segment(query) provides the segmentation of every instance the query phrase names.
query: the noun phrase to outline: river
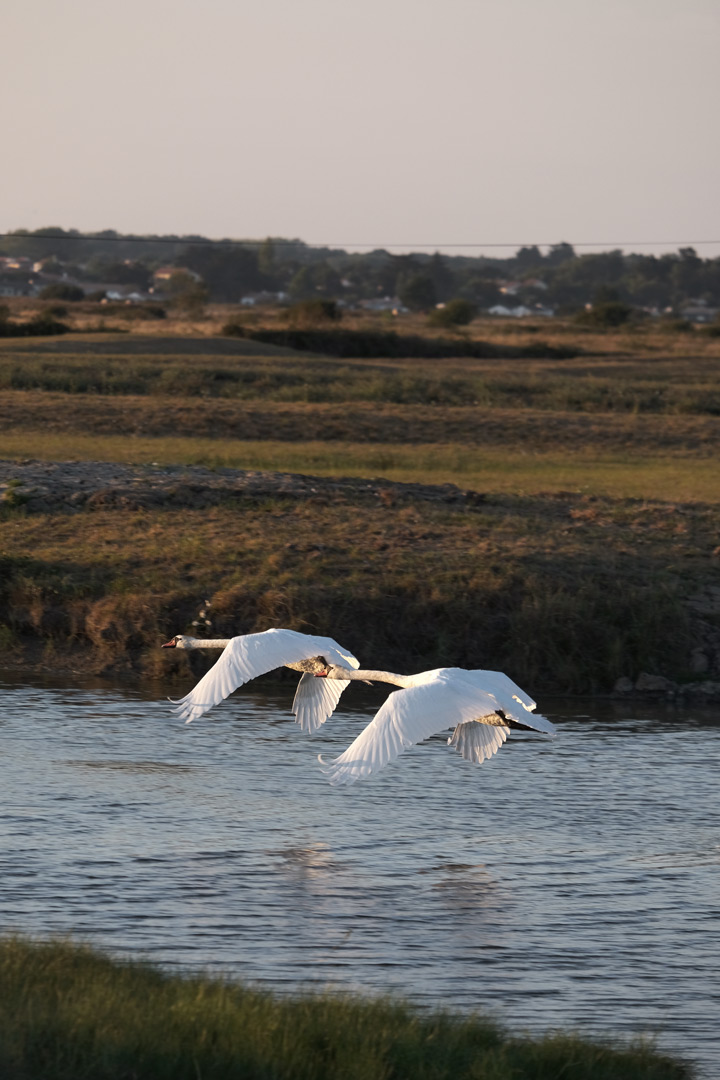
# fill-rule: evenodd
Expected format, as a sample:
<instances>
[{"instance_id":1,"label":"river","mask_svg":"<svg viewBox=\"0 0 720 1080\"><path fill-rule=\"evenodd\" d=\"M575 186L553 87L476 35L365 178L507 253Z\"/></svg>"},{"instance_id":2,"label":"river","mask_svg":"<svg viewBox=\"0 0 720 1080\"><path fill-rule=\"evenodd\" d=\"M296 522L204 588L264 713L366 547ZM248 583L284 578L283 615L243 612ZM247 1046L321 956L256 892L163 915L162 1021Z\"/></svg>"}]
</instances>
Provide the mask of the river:
<instances>
[{"instance_id":1,"label":"river","mask_svg":"<svg viewBox=\"0 0 720 1080\"><path fill-rule=\"evenodd\" d=\"M310 739L290 719L291 684L250 685L191 726L178 723L163 695L183 693L189 686L115 687L90 681L32 680L5 675L0 681L3 794L0 803L0 929L42 936L69 934L99 947L176 968L213 970L282 992L314 986L400 994L422 1004L489 1012L514 1031L539 1032L569 1025L585 1033L627 1037L649 1032L661 1047L697 1062L701 1077L720 1076L720 800L720 711L631 703L542 701L542 710L558 724L558 737L513 736L492 761L474 767L437 738L411 750L373 778L349 788L331 788L319 768L316 753L332 756L346 747L385 697L382 689L350 686L335 717Z\"/></svg>"}]
</instances>

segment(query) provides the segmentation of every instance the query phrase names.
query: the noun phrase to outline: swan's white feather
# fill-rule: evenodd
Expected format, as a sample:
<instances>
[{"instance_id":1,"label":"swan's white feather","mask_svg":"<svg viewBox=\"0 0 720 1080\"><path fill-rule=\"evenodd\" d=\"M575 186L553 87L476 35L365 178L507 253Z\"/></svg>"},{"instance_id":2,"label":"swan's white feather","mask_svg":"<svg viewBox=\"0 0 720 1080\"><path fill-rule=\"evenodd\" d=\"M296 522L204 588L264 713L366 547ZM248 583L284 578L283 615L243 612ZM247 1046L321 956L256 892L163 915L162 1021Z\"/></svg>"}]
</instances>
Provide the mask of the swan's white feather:
<instances>
[{"instance_id":1,"label":"swan's white feather","mask_svg":"<svg viewBox=\"0 0 720 1080\"><path fill-rule=\"evenodd\" d=\"M309 673L304 673L298 683L292 707L297 722L303 731L309 734L314 732L332 715L345 688L349 685L348 681L322 678L318 678Z\"/></svg>"},{"instance_id":2,"label":"swan's white feather","mask_svg":"<svg viewBox=\"0 0 720 1080\"><path fill-rule=\"evenodd\" d=\"M448 728L457 729L450 740L464 757L479 762L492 756L506 739L508 728L497 723L499 712L526 725L548 733L554 732L554 727L546 718L533 714L534 703L504 673L452 668L442 668L410 677L406 688L391 693L374 718L347 749L333 761L322 765L333 785L351 784L376 772L412 745ZM483 723L483 718L492 716L494 724ZM469 727L481 729L478 733L469 733Z\"/></svg>"},{"instance_id":3,"label":"swan's white feather","mask_svg":"<svg viewBox=\"0 0 720 1080\"><path fill-rule=\"evenodd\" d=\"M217 661L190 692L175 703L177 715L188 723L198 718L246 682L282 666L322 655L332 664L342 667L359 668L358 659L331 638L308 635L286 629L271 629L264 632L232 637ZM346 683L336 680L337 696L325 689L326 680L312 677L305 683L298 708L302 708L302 720L298 719L305 730L314 730L322 724L332 712Z\"/></svg>"},{"instance_id":4,"label":"swan's white feather","mask_svg":"<svg viewBox=\"0 0 720 1080\"><path fill-rule=\"evenodd\" d=\"M448 744L456 749L464 759L479 764L493 756L506 740L509 729L504 726L489 725L483 718L478 720L457 725L453 734L448 740ZM496 714L492 719L497 720Z\"/></svg>"}]
</instances>

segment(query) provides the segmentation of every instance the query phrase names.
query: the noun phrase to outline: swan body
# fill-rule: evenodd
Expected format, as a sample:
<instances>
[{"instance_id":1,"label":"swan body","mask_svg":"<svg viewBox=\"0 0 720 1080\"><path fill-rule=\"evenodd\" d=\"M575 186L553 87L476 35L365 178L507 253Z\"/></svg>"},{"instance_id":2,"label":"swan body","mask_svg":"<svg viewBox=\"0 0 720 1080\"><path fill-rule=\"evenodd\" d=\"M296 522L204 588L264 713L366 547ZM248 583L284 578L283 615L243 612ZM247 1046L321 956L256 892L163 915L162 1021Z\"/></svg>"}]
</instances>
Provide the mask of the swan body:
<instances>
[{"instance_id":1,"label":"swan body","mask_svg":"<svg viewBox=\"0 0 720 1080\"><path fill-rule=\"evenodd\" d=\"M550 734L555 732L554 725L544 717L533 712L536 704L505 673L457 668L440 668L410 676L398 675L390 672L356 669L350 672L330 667L324 676L329 680L340 679L388 682L402 688L390 694L373 719L345 751L331 762L320 761L332 785L351 784L376 772L412 745L445 729L455 728L447 743L458 750L463 758L478 764L494 755L505 741L511 727L527 728Z\"/></svg>"},{"instance_id":2,"label":"swan body","mask_svg":"<svg viewBox=\"0 0 720 1080\"><path fill-rule=\"evenodd\" d=\"M309 733L318 729L332 714L347 683L341 673L358 667L359 663L352 653L330 638L308 635L288 629L271 629L264 632L238 636L227 639L200 639L185 635L176 635L162 648L197 649L224 649L219 659L187 695L175 702L177 715L187 723L201 716L243 684L282 665L302 672L293 703L292 710L301 728ZM324 673L331 668L336 673L331 680L318 681L313 675Z\"/></svg>"}]
</instances>

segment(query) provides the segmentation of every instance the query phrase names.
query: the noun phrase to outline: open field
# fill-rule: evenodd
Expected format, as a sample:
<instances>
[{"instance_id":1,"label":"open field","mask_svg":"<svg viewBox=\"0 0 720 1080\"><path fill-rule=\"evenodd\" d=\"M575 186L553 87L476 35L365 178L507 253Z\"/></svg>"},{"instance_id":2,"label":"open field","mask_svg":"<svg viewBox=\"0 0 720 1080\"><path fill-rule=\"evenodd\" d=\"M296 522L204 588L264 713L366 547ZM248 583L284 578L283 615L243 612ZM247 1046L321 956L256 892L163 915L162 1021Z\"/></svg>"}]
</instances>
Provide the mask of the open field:
<instances>
[{"instance_id":1,"label":"open field","mask_svg":"<svg viewBox=\"0 0 720 1080\"><path fill-rule=\"evenodd\" d=\"M582 338L586 355L566 360L335 360L234 339L149 333L0 341L0 458L124 462L375 478L374 496L359 499L352 488L301 498L231 493L219 500L199 495L197 477L189 470L172 505L107 497L78 512L29 506L26 489L11 482L5 491L0 523L0 635L19 663L157 669L156 644L162 637L186 628L205 598L213 600L216 632L226 634L284 625L339 636L370 665L414 669L448 663L501 668L527 686L563 692L608 692L621 675L634 681L644 671L684 683L720 677L720 531L720 422L717 381L720 341L693 334L597 335ZM480 494L472 501L442 506L382 489L392 481L457 485ZM494 327L495 337L523 338L520 329Z\"/></svg>"},{"instance_id":2,"label":"open field","mask_svg":"<svg viewBox=\"0 0 720 1080\"><path fill-rule=\"evenodd\" d=\"M26 1080L76 1080L80 1076L101 1080L198 1080L225 1080L232 1075L249 1080L319 1080L342 1077L352 1080L432 1080L481 1080L550 1080L561 1075L568 1080L692 1080L692 1068L642 1043L600 1042L565 1032L534 1038L511 1034L484 1017L423 1012L399 1000L319 995L275 998L271 994L201 976L172 976L140 963L121 962L67 942L33 943L18 938L0 942L0 1068L5 1076Z\"/></svg>"}]
</instances>

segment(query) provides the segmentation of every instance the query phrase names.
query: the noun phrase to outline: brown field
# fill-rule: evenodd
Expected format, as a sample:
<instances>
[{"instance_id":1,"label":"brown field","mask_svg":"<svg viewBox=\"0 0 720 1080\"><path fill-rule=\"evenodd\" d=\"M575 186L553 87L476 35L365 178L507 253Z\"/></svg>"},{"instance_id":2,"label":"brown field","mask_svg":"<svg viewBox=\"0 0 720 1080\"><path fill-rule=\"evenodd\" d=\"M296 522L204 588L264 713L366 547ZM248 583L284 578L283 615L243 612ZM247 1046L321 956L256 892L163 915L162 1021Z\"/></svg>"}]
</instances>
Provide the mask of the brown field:
<instances>
[{"instance_id":1,"label":"brown field","mask_svg":"<svg viewBox=\"0 0 720 1080\"><path fill-rule=\"evenodd\" d=\"M341 361L212 335L229 315L225 310L194 322L128 323L129 333L75 334L61 338L0 341L0 458L150 462L455 484L481 493L477 501L442 507L381 492L368 502L346 495L304 498L229 499L226 505L147 508L28 512L22 488L7 486L0 514L0 640L18 664L160 671L168 660L156 647L163 636L188 628L204 599L212 599L217 633L229 634L280 625L332 634L357 650L366 664L415 670L444 663L501 668L531 688L565 692L607 692L619 676L665 675L681 684L720 677L720 546L720 410L717 406L719 339L646 329L620 334L580 334L570 326L473 323L472 334L497 341L574 341L584 354L571 360ZM417 318L392 329L422 332ZM387 329L387 319L365 322Z\"/></svg>"}]
</instances>

